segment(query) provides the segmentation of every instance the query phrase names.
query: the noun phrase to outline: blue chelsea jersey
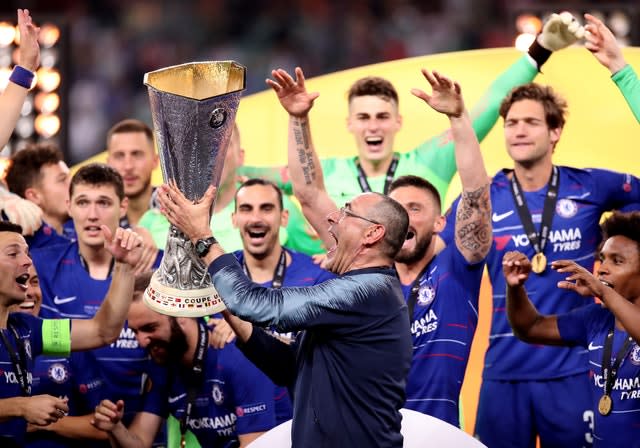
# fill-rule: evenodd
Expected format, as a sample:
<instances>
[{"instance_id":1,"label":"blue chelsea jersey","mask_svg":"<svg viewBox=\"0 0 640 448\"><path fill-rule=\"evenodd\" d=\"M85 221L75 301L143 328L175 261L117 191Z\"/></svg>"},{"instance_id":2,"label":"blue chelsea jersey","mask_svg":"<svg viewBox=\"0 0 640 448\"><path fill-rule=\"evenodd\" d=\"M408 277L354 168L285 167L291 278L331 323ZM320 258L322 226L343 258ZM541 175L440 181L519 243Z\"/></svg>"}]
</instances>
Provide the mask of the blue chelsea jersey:
<instances>
[{"instance_id":1,"label":"blue chelsea jersey","mask_svg":"<svg viewBox=\"0 0 640 448\"><path fill-rule=\"evenodd\" d=\"M199 386L186 427L195 435L202 446L218 448L228 448L238 446L238 435L267 431L276 425L276 420L273 389L273 383L248 360L244 356L233 344L228 344L221 350L211 348L207 350L204 373L204 382ZM170 413L179 420L184 416L187 405L189 370L182 367L165 367L154 365L149 368L150 380L145 397L144 411L165 417Z\"/></svg>"},{"instance_id":2,"label":"blue chelsea jersey","mask_svg":"<svg viewBox=\"0 0 640 448\"><path fill-rule=\"evenodd\" d=\"M106 295L112 278L101 280L92 278L84 267L80 258L77 242L72 242L64 246L56 246L33 251L32 256L40 281L43 297L41 316L47 318L90 318L95 315ZM139 346L134 334L125 323L118 338L113 344L87 352L102 372L104 380L103 396L115 401L122 398L128 405L126 411L125 421L130 421L140 405L144 366L148 355ZM155 264L160 262L160 254Z\"/></svg>"},{"instance_id":3,"label":"blue chelsea jersey","mask_svg":"<svg viewBox=\"0 0 640 448\"><path fill-rule=\"evenodd\" d=\"M640 346L634 341L624 353L611 393L612 407L610 415L604 416L598 412L598 401L603 396L604 386L602 364L605 341L610 330L614 327L615 317L609 310L597 304L593 304L563 315L558 316L558 326L562 340L577 344L588 353L590 371L589 375L593 393L594 435L594 448L605 447L623 447L636 448L640 447ZM615 328L611 353L611 366L629 333Z\"/></svg>"},{"instance_id":4,"label":"blue chelsea jersey","mask_svg":"<svg viewBox=\"0 0 640 448\"><path fill-rule=\"evenodd\" d=\"M550 232L544 251L547 261L546 269L540 274L531 273L525 285L530 298L541 314L559 314L594 302L570 291L557 289L556 283L566 277L551 269L550 264L553 260L568 259L574 260L589 270L593 270L595 254L601 240L599 221L603 212L615 209L640 209L640 179L630 175L601 169L581 169L559 166L559 191ZM580 348L557 347L528 344L516 339L508 322L506 312L506 285L502 271L502 258L506 252L516 250L524 253L531 259L535 253L520 220L511 191L510 176L512 170L503 170L494 177L491 187L493 245L486 260L493 290L493 311L489 347L485 357L484 378L491 380L541 380L563 377L588 371L586 352ZM547 186L537 191L523 192L535 227L539 230ZM450 213L448 225L442 235L446 242L452 241L455 216Z\"/></svg>"},{"instance_id":5,"label":"blue chelsea jersey","mask_svg":"<svg viewBox=\"0 0 640 448\"><path fill-rule=\"evenodd\" d=\"M407 380L407 408L433 416L459 427L459 414L458 405L460 392L478 319L478 300L484 262L473 264L467 262L453 243L431 260L420 280L411 323L411 330L413 345L412 365ZM403 293L407 300L411 293L412 285L402 285Z\"/></svg>"},{"instance_id":6,"label":"blue chelsea jersey","mask_svg":"<svg viewBox=\"0 0 640 448\"><path fill-rule=\"evenodd\" d=\"M78 416L93 413L101 398L103 380L101 375L88 352L73 352L70 356L62 358L58 357L40 356L36 357L33 372L32 395L46 394L62 398L68 398L69 415ZM27 433L26 448L47 448L78 447L86 445L86 441L75 440L64 437L50 431L43 430Z\"/></svg>"},{"instance_id":7,"label":"blue chelsea jersey","mask_svg":"<svg viewBox=\"0 0 640 448\"><path fill-rule=\"evenodd\" d=\"M8 324L15 330L15 334L10 328L0 330L11 345L14 352L23 360L29 385L32 385L34 362L34 358L42 353L42 319L23 313L11 313L8 319ZM0 341L2 348L0 352L0 398L7 398L25 396L19 382L18 376L4 341ZM5 439L14 443L18 446L23 446L26 433L27 421L21 418L13 418L0 423L0 440ZM24 350L19 349L20 345L24 346ZM19 339L16 340L16 333Z\"/></svg>"}]
</instances>

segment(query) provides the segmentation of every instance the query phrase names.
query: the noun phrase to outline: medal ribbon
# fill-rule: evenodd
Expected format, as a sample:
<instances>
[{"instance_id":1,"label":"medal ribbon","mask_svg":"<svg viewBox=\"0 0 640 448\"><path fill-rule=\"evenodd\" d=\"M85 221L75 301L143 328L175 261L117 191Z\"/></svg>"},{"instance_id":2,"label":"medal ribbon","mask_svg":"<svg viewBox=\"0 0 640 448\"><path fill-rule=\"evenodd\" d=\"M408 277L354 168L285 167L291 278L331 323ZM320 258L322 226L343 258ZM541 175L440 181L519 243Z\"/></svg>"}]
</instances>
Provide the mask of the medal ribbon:
<instances>
[{"instance_id":1,"label":"medal ribbon","mask_svg":"<svg viewBox=\"0 0 640 448\"><path fill-rule=\"evenodd\" d=\"M550 231L556 205L559 185L559 175L558 168L554 164L544 203L542 219L539 234L536 230L533 223L531 214L529 210L520 185L514 172L511 180L512 192L513 196L520 219L524 229L536 253L543 253Z\"/></svg>"},{"instance_id":2,"label":"medal ribbon","mask_svg":"<svg viewBox=\"0 0 640 448\"><path fill-rule=\"evenodd\" d=\"M198 391L204 379L204 362L206 355L208 344L208 332L203 321L199 319L198 324L198 341L194 356L193 365L187 388L187 402L185 411L180 419L181 443L184 447L184 439L187 429L187 423L192 411Z\"/></svg>"},{"instance_id":3,"label":"medal ribbon","mask_svg":"<svg viewBox=\"0 0 640 448\"><path fill-rule=\"evenodd\" d=\"M616 356L612 366L611 361L612 349L613 343L614 329L611 329L606 338L603 350L602 368L603 384L604 382L603 391L604 395L610 396L620 366L623 360L627 355L632 344L633 340L630 336L626 339Z\"/></svg>"},{"instance_id":4,"label":"medal ribbon","mask_svg":"<svg viewBox=\"0 0 640 448\"><path fill-rule=\"evenodd\" d=\"M386 195L392 182L399 163L399 158L397 154L394 154L386 174L383 192ZM372 190L367 180L366 174L364 172L358 159L356 158L355 162L358 173L358 182L363 192L371 192Z\"/></svg>"},{"instance_id":5,"label":"medal ribbon","mask_svg":"<svg viewBox=\"0 0 640 448\"><path fill-rule=\"evenodd\" d=\"M272 283L272 289L279 289L282 287L284 279L286 272L286 254L284 249L282 249L278 263L274 271ZM243 269L246 276L252 281L252 278L250 273L246 264L243 259Z\"/></svg>"}]
</instances>

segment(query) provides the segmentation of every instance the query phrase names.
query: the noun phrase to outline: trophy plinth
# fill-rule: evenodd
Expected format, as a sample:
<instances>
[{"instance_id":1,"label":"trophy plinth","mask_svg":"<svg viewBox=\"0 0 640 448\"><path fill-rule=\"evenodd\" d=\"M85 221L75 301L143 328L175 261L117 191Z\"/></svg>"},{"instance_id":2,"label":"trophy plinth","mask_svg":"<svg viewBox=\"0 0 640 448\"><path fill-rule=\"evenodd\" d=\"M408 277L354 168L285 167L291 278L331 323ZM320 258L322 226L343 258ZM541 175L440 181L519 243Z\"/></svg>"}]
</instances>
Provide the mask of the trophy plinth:
<instances>
[{"instance_id":1,"label":"trophy plinth","mask_svg":"<svg viewBox=\"0 0 640 448\"><path fill-rule=\"evenodd\" d=\"M232 61L216 62L198 62L169 67L145 74L144 81L148 88L156 144L159 152L164 183L174 183L187 198L194 201L202 197L210 185L219 186L224 161L242 91L245 87L246 68ZM160 268L154 274L144 294L144 303L157 312L174 316L196 317L217 313L225 308L224 303L213 286L207 267L197 255L192 243L179 229L171 225Z\"/></svg>"}]
</instances>

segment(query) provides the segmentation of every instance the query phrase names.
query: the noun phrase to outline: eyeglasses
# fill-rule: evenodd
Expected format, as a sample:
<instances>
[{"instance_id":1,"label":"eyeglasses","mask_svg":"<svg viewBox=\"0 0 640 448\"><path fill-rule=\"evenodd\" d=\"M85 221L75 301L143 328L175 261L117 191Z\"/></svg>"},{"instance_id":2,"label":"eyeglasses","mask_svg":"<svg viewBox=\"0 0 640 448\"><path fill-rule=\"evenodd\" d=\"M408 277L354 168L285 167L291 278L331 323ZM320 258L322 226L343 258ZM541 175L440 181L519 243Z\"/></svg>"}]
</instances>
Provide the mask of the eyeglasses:
<instances>
[{"instance_id":1,"label":"eyeglasses","mask_svg":"<svg viewBox=\"0 0 640 448\"><path fill-rule=\"evenodd\" d=\"M373 220L357 214L351 211L348 207L344 206L339 209L340 217L339 221L340 221L346 216L361 219L370 223L377 225L381 225L381 223L377 221Z\"/></svg>"}]
</instances>

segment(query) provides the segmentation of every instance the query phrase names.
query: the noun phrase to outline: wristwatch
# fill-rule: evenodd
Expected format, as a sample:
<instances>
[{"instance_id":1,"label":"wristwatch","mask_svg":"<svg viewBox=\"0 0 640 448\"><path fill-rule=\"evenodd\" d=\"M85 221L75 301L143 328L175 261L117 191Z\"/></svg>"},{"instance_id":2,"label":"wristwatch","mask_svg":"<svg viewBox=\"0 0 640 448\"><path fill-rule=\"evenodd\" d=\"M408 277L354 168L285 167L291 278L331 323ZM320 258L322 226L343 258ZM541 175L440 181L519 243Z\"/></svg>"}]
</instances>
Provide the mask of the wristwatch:
<instances>
[{"instance_id":1,"label":"wristwatch","mask_svg":"<svg viewBox=\"0 0 640 448\"><path fill-rule=\"evenodd\" d=\"M212 245L217 243L216 237L211 236L211 237L200 239L196 241L194 246L196 251L197 255L201 258L207 255Z\"/></svg>"}]
</instances>

